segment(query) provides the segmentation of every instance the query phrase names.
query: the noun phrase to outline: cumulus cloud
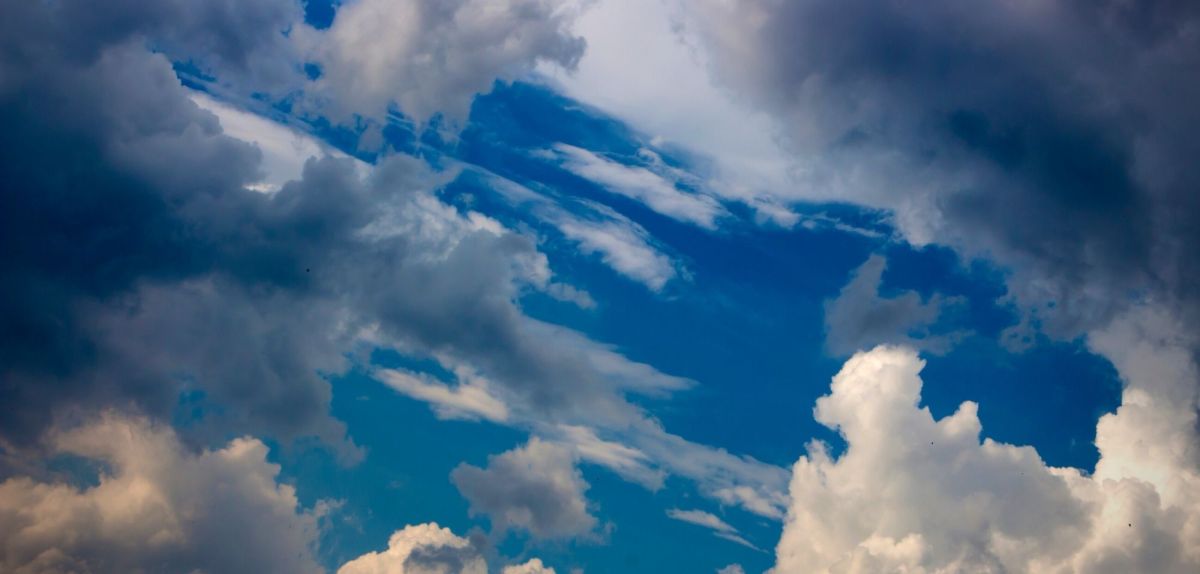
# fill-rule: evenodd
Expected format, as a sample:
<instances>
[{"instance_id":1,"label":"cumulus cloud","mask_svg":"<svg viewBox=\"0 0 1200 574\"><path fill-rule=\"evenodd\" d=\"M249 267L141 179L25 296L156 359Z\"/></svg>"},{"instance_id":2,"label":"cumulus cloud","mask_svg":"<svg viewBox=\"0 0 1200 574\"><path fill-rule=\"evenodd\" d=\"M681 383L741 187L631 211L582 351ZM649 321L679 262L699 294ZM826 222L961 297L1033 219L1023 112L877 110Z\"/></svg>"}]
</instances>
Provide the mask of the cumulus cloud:
<instances>
[{"instance_id":1,"label":"cumulus cloud","mask_svg":"<svg viewBox=\"0 0 1200 574\"><path fill-rule=\"evenodd\" d=\"M496 532L503 533L512 529L524 530L539 538L568 538L592 535L598 521L589 511L585 493L589 486L577 468L574 454L566 447L533 437L525 446L489 458L487 468L481 468L465 464L460 465L451 473L452 480L470 504L471 514L486 514Z\"/></svg>"},{"instance_id":2,"label":"cumulus cloud","mask_svg":"<svg viewBox=\"0 0 1200 574\"><path fill-rule=\"evenodd\" d=\"M311 45L311 57L321 65L323 74L311 91L327 95L324 111L338 115L355 114L379 119L386 118L393 104L419 124L440 112L453 122L465 121L474 94L490 91L495 79L510 79L532 70L537 61L549 61L571 69L584 51L584 42L570 33L569 24L579 8L573 5L541 0L506 0L500 3L481 0L428 1L424 0L359 0L340 7L329 31L308 30L304 41Z\"/></svg>"},{"instance_id":3,"label":"cumulus cloud","mask_svg":"<svg viewBox=\"0 0 1200 574\"><path fill-rule=\"evenodd\" d=\"M556 574L553 568L547 567L542 563L540 559L534 558L525 563L517 565L512 565L504 567L500 574Z\"/></svg>"},{"instance_id":4,"label":"cumulus cloud","mask_svg":"<svg viewBox=\"0 0 1200 574\"><path fill-rule=\"evenodd\" d=\"M881 294L882 277L887 265L886 259L879 255L872 255L853 273L850 281L836 297L825 302L826 348L835 355L846 355L884 343L900 344L933 352L945 352L963 333L932 333L933 327L949 306L959 301L935 295L926 300L914 291L904 291L889 297Z\"/></svg>"},{"instance_id":5,"label":"cumulus cloud","mask_svg":"<svg viewBox=\"0 0 1200 574\"><path fill-rule=\"evenodd\" d=\"M1091 477L1076 469L1047 467L1034 449L982 439L976 404L966 401L951 415L936 421L927 409L919 407L923 363L911 349L881 347L853 356L833 380L830 394L817 400L816 420L840 433L847 443L844 453L834 458L823 443L814 442L794 467L790 490L791 502L777 553L776 572L1011 572L1192 572L1199 566L1200 478L1194 454L1196 442L1196 367L1178 339L1141 342L1129 336L1162 317L1132 317L1095 338L1100 349L1110 342L1126 347L1113 360L1127 383L1122 406L1099 422L1096 442L1102 457Z\"/></svg>"},{"instance_id":6,"label":"cumulus cloud","mask_svg":"<svg viewBox=\"0 0 1200 574\"><path fill-rule=\"evenodd\" d=\"M477 548L467 539L457 536L447 528L441 528L435 522L408 526L392 534L388 541L388 548L381 552L370 552L349 561L338 569L338 574L362 574L389 573L396 574L430 572L445 574L487 574L487 564Z\"/></svg>"},{"instance_id":7,"label":"cumulus cloud","mask_svg":"<svg viewBox=\"0 0 1200 574\"><path fill-rule=\"evenodd\" d=\"M1131 292L1154 293L1154 299L1194 314L1200 307L1195 288L1200 259L1192 248L1200 206L1193 191L1200 180L1193 134L1200 121L1195 105L1200 86L1190 73L1200 62L1195 4L1176 2L987 2L966 6L954 1L914 5L884 0L778 2L713 0L692 4L681 18L722 82L776 119L793 159L791 197L852 202L889 209L899 230L915 245L935 242L952 246L969 257L986 256L1014 269L1009 285L1016 302L1026 309L1042 307L1032 322L1053 335L1072 337L1104 324L1128 305Z\"/></svg>"},{"instance_id":8,"label":"cumulus cloud","mask_svg":"<svg viewBox=\"0 0 1200 574\"><path fill-rule=\"evenodd\" d=\"M175 572L323 572L313 558L320 511L301 508L293 488L278 482L279 467L267 461L267 447L255 438L240 438L219 449L194 452L184 446L172 430L141 418L109 413L83 426L55 432L49 441L53 454L80 456L99 467L98 481L92 486L77 486L71 482L43 481L22 475L0 484L0 570L25 573L170 571Z\"/></svg>"},{"instance_id":9,"label":"cumulus cloud","mask_svg":"<svg viewBox=\"0 0 1200 574\"><path fill-rule=\"evenodd\" d=\"M349 561L337 570L338 574L487 574L488 566L478 541L457 536L450 529L440 527L435 522L408 526L393 533L389 539L387 549L380 552L370 552ZM545 566L540 559L534 558L523 564L507 565L501 570L502 574L554 574L554 569Z\"/></svg>"}]
</instances>

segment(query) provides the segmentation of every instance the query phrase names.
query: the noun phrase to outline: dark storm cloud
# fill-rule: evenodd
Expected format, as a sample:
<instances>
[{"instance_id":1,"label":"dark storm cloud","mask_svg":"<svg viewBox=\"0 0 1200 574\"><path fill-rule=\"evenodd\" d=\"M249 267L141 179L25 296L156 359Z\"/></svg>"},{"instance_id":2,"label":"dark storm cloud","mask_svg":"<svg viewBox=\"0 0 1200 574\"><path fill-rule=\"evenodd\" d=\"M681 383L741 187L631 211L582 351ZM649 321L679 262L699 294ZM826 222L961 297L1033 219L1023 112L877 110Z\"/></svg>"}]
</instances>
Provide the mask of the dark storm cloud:
<instances>
[{"instance_id":1,"label":"dark storm cloud","mask_svg":"<svg viewBox=\"0 0 1200 574\"><path fill-rule=\"evenodd\" d=\"M1048 331L1067 336L1101 323L1134 295L1170 300L1195 313L1200 256L1194 248L1200 201L1195 129L1199 127L1200 41L1195 2L900 2L881 0L779 2L764 0L706 5L695 25L708 38L718 76L782 118L782 134L798 152L805 185L830 187L846 199L896 209L898 224L910 239L952 244L973 256L992 256L1017 269L1011 285L1018 300L1031 307L1053 300L1057 308L1036 318Z\"/></svg>"},{"instance_id":2,"label":"dark storm cloud","mask_svg":"<svg viewBox=\"0 0 1200 574\"><path fill-rule=\"evenodd\" d=\"M171 58L205 62L224 72L261 77L254 61L282 57L281 28L294 14L291 3L159 4L117 3L97 11L92 4L6 2L0 66L0 175L0 378L0 444L29 445L57 418L108 406L131 407L158 418L169 417L182 390L199 390L213 406L208 424L216 433L253 432L285 439L315 435L353 455L342 424L328 416L331 388L321 374L341 371L356 341L367 340L471 368L499 384L505 398L552 417L566 413L591 421L634 420L638 410L620 398L624 390L659 392L687 385L576 334L530 320L514 302L522 290L546 281L545 261L531 239L461 215L429 193L443 181L415 158L386 158L365 178L352 160L328 158L308 162L300 179L269 195L246 189L261 176L257 148L223 134L217 118L193 103L173 72L170 58L146 47L166 49Z\"/></svg>"}]
</instances>

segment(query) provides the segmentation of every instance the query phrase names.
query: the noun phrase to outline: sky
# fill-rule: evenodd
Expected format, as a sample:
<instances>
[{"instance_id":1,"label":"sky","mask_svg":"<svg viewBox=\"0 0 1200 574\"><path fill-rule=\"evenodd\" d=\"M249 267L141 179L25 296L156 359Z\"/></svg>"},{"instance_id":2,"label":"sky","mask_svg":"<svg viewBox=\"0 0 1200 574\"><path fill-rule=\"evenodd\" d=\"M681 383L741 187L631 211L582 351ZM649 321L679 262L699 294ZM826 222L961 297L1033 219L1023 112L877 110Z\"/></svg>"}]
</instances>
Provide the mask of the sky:
<instances>
[{"instance_id":1,"label":"sky","mask_svg":"<svg viewBox=\"0 0 1200 574\"><path fill-rule=\"evenodd\" d=\"M909 2L881 0L188 0L0 1L0 427L0 571L29 574L110 572L412 574L1031 572L1058 573L1200 572L1200 169L1195 131L1200 130L1200 5L1168 0Z\"/></svg>"}]
</instances>

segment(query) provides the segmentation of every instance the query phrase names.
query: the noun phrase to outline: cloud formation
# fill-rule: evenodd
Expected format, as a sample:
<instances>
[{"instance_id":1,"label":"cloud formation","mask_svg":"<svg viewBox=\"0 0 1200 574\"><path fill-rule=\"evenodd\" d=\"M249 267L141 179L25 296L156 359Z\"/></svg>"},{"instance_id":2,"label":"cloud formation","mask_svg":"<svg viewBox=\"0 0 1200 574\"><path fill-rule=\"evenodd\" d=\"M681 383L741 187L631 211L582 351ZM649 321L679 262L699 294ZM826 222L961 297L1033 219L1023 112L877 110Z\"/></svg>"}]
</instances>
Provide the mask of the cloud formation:
<instances>
[{"instance_id":1,"label":"cloud formation","mask_svg":"<svg viewBox=\"0 0 1200 574\"><path fill-rule=\"evenodd\" d=\"M882 344L900 344L933 352L945 352L963 333L933 333L933 328L948 306L952 306L958 301L935 295L926 300L914 291L904 291L889 298L881 293L882 277L887 265L886 259L879 255L871 255L852 275L850 281L837 296L825 302L826 349L834 355L843 356Z\"/></svg>"},{"instance_id":2,"label":"cloud formation","mask_svg":"<svg viewBox=\"0 0 1200 574\"><path fill-rule=\"evenodd\" d=\"M630 361L576 333L530 320L515 303L525 288L587 303L582 294L556 282L535 242L479 214L459 212L432 194L443 180L416 158L386 157L365 174L361 163L328 156L307 162L299 178L268 194L251 190L261 179L259 149L225 134L217 117L199 107L177 79L166 54L147 51L140 39L189 37L176 48L181 59L217 41L224 28L185 22L160 24L193 28L161 31L158 17L129 4L116 7L129 26L104 27L82 3L14 3L8 23L0 113L9 127L1 137L0 173L11 191L0 198L0 248L7 264L0 274L0 368L6 383L1 389L0 442L18 446L32 444L50 422L74 409L131 408L158 419L169 416L181 392L198 391L214 406L201 428L231 428L280 439L317 436L352 460L358 455L341 424L327 414L332 390L323 375L346 369L346 351L361 340L440 360L453 368L467 365L505 391L504 401L597 423L640 416L620 395L625 391L662 394L687 383ZM237 33L271 36L235 44L274 52L278 27L237 27ZM233 65L231 56L212 60L213 73ZM532 18L542 9L508 7ZM236 4L229 11L252 10L257 4Z\"/></svg>"},{"instance_id":3,"label":"cloud formation","mask_svg":"<svg viewBox=\"0 0 1200 574\"><path fill-rule=\"evenodd\" d=\"M524 446L489 458L486 469L463 464L453 470L451 479L470 504L470 513L487 515L495 532L502 534L512 529L519 529L543 539L582 537L592 534L598 521L590 512L585 493L589 486L576 466L576 460L572 451L560 445L544 441L534 437Z\"/></svg>"},{"instance_id":4,"label":"cloud formation","mask_svg":"<svg viewBox=\"0 0 1200 574\"><path fill-rule=\"evenodd\" d=\"M815 441L794 467L790 490L791 502L777 553L776 572L1104 572L1192 572L1200 565L1200 475L1196 463L1196 367L1178 340L1137 343L1141 328L1164 319L1151 313L1130 318L1095 338L1104 351L1113 343L1125 347L1114 359L1127 385L1122 406L1099 420L1096 442L1102 457L1091 477L1075 469L1047 467L1033 448L1009 445L982 438L976 403L964 402L954 414L936 421L927 409L919 407L923 363L912 350L887 346L854 355L834 378L830 393L817 401L815 418L845 438L846 452L833 458L824 444Z\"/></svg>"},{"instance_id":5,"label":"cloud formation","mask_svg":"<svg viewBox=\"0 0 1200 574\"><path fill-rule=\"evenodd\" d=\"M68 481L15 477L0 484L0 570L23 573L168 571L173 572L324 572L314 560L320 510L301 508L293 487L278 483L279 467L266 461L267 447L255 438L238 438L219 449L194 452L185 447L171 429L142 418L129 418L111 412L80 427L55 432L49 444L54 454L80 456L99 468L98 482L90 486L77 486Z\"/></svg>"},{"instance_id":6,"label":"cloud formation","mask_svg":"<svg viewBox=\"0 0 1200 574\"><path fill-rule=\"evenodd\" d=\"M452 123L465 122L473 96L490 90L495 79L512 79L532 70L537 61L547 61L572 69L584 50L584 41L570 34L569 25L578 8L570 4L538 0L454 0L450 2L422 0L358 0L340 7L329 31L307 30L300 40L310 45L311 57L321 66L322 74L310 91L324 99L322 110L334 116L353 114L385 120L393 104L419 125L440 112Z\"/></svg>"},{"instance_id":7,"label":"cloud formation","mask_svg":"<svg viewBox=\"0 0 1200 574\"><path fill-rule=\"evenodd\" d=\"M587 149L560 143L554 149L563 167L581 177L594 182L610 192L630 198L665 216L706 229L715 229L719 218L729 214L719 202L708 196L680 189L677 185L683 174L664 164L652 150L640 150L641 159L648 165L628 165L597 154Z\"/></svg>"},{"instance_id":8,"label":"cloud formation","mask_svg":"<svg viewBox=\"0 0 1200 574\"><path fill-rule=\"evenodd\" d=\"M709 512L696 509L685 510L676 508L667 509L667 515L673 519L710 529L715 536L719 537L755 550L760 550L747 540L733 527L719 517Z\"/></svg>"},{"instance_id":9,"label":"cloud formation","mask_svg":"<svg viewBox=\"0 0 1200 574\"><path fill-rule=\"evenodd\" d=\"M985 2L966 6L954 1L913 4L885 0L713 1L691 4L681 19L707 54L717 78L776 119L794 160L792 198L845 201L892 210L897 227L912 244L941 243L972 257L987 257L1013 269L1009 287L1017 304L1037 314L1030 323L1054 335L1073 337L1105 324L1139 292L1195 315L1200 259L1194 245L1200 204L1194 191L1200 183L1194 132L1200 121L1194 102L1200 95L1200 84L1190 72L1200 65L1200 11L1187 2Z\"/></svg>"},{"instance_id":10,"label":"cloud formation","mask_svg":"<svg viewBox=\"0 0 1200 574\"><path fill-rule=\"evenodd\" d=\"M440 527L435 522L408 526L393 533L389 539L387 549L380 552L370 552L349 561L337 570L337 574L487 574L489 566L477 541L457 536L450 529ZM534 558L524 563L504 566L500 574L555 574L555 569L544 566L540 559Z\"/></svg>"}]
</instances>

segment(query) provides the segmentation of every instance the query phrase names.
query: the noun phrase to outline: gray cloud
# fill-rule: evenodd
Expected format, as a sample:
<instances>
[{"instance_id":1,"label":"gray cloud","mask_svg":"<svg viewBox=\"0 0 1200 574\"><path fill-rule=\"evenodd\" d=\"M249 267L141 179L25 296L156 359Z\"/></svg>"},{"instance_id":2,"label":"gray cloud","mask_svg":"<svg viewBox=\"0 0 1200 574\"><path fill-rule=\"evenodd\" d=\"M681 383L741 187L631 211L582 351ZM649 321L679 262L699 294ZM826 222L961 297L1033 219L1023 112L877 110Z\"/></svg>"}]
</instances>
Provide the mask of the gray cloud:
<instances>
[{"instance_id":1,"label":"gray cloud","mask_svg":"<svg viewBox=\"0 0 1200 574\"><path fill-rule=\"evenodd\" d=\"M0 117L8 126L0 137L0 173L6 190L0 197L0 348L0 442L10 445L30 445L51 422L74 409L132 408L154 417L169 417L181 390L199 389L216 406L211 416L247 431L287 439L313 434L355 456L341 424L328 416L331 387L321 375L345 368L343 353L361 339L451 363L468 364L506 389L506 397L545 413L612 421L633 418L637 411L620 397L623 391L663 393L688 383L633 362L575 333L526 318L515 302L524 288L556 288L533 239L510 232L482 215L460 213L431 195L440 180L417 159L386 158L365 178L351 159L324 158L307 163L301 178L268 195L247 189L260 178L258 149L223 134L217 118L195 104L178 82L167 56L146 50L145 43L169 45L171 57L198 57L220 71L279 49L279 27L294 6L288 3L218 6L201 9L182 4L163 14L120 3L104 21L83 3L12 3L0 63ZM244 54L214 53L213 44L226 41Z\"/></svg>"},{"instance_id":2,"label":"gray cloud","mask_svg":"<svg viewBox=\"0 0 1200 574\"><path fill-rule=\"evenodd\" d=\"M1034 321L1049 333L1070 337L1104 323L1138 295L1172 301L1195 314L1199 259L1194 248L1200 203L1194 191L1200 183L1194 132L1200 121L1194 102L1200 95L1200 84L1190 72L1200 65L1196 5L1184 2L1108 2L978 3L936 2L917 5L879 0L778 2L766 0L736 3L710 2L689 15L692 29L702 34L718 77L781 120L781 133L794 151L799 186L817 195L892 209L901 231L914 243L938 242L954 246L968 256L990 256L1015 270L1010 286L1016 301L1027 309L1042 307Z\"/></svg>"},{"instance_id":3,"label":"gray cloud","mask_svg":"<svg viewBox=\"0 0 1200 574\"><path fill-rule=\"evenodd\" d=\"M666 432L625 394L663 396L692 384L621 356L618 350L524 315L516 301L528 289L552 289L556 283L533 238L505 230L497 221L445 205L432 192L444 181L413 157L387 157L363 175L362 166L349 159L323 158L307 162L300 178L268 194L247 189L261 179L258 150L224 134L216 116L198 107L176 78L168 57L145 50L145 39L157 29L134 16L121 34L67 40L56 20L70 21L82 5L34 3L13 8L0 55L0 117L8 127L0 136L0 252L6 263L0 274L0 439L7 452L34 448L48 427L106 408L138 412L154 420L171 420L187 390L204 405L202 421L188 426L186 440L209 444L243 432L286 441L313 435L338 449L347 461L361 455L328 410L333 388L324 376L347 368L347 353L361 343L434 359L455 373L469 372L487 382L487 396L527 427L575 425L597 433L585 454L646 485L658 484L667 471L702 481L704 492L776 517L786 474L777 467L687 442Z\"/></svg>"},{"instance_id":4,"label":"gray cloud","mask_svg":"<svg viewBox=\"0 0 1200 574\"><path fill-rule=\"evenodd\" d=\"M959 301L935 295L926 300L914 291L904 291L892 297L884 296L880 291L882 276L887 264L886 259L879 255L872 255L854 272L850 281L836 297L825 302L826 347L833 355L847 355L885 343L900 344L935 352L944 352L962 333L932 332L947 306L952 306Z\"/></svg>"},{"instance_id":5,"label":"gray cloud","mask_svg":"<svg viewBox=\"0 0 1200 574\"><path fill-rule=\"evenodd\" d=\"M462 464L453 471L452 479L459 490L471 503L471 513L487 515L496 532L501 534L515 528L527 531L538 538L567 538L591 535L598 521L589 512L585 495L588 485L575 465L575 457L571 450L558 444L543 441L535 437L525 446L489 458L487 469Z\"/></svg>"},{"instance_id":6,"label":"gray cloud","mask_svg":"<svg viewBox=\"0 0 1200 574\"><path fill-rule=\"evenodd\" d=\"M440 111L453 123L465 121L473 95L489 91L497 78L509 78L531 71L536 61L548 61L571 69L584 51L584 41L569 33L574 7L546 0L506 0L501 2L476 0L431 1L427 0L359 0L341 7L329 31L306 30L301 36L325 72L312 89L321 109L334 116L356 115L384 119L394 101L415 122L422 123Z\"/></svg>"}]
</instances>

